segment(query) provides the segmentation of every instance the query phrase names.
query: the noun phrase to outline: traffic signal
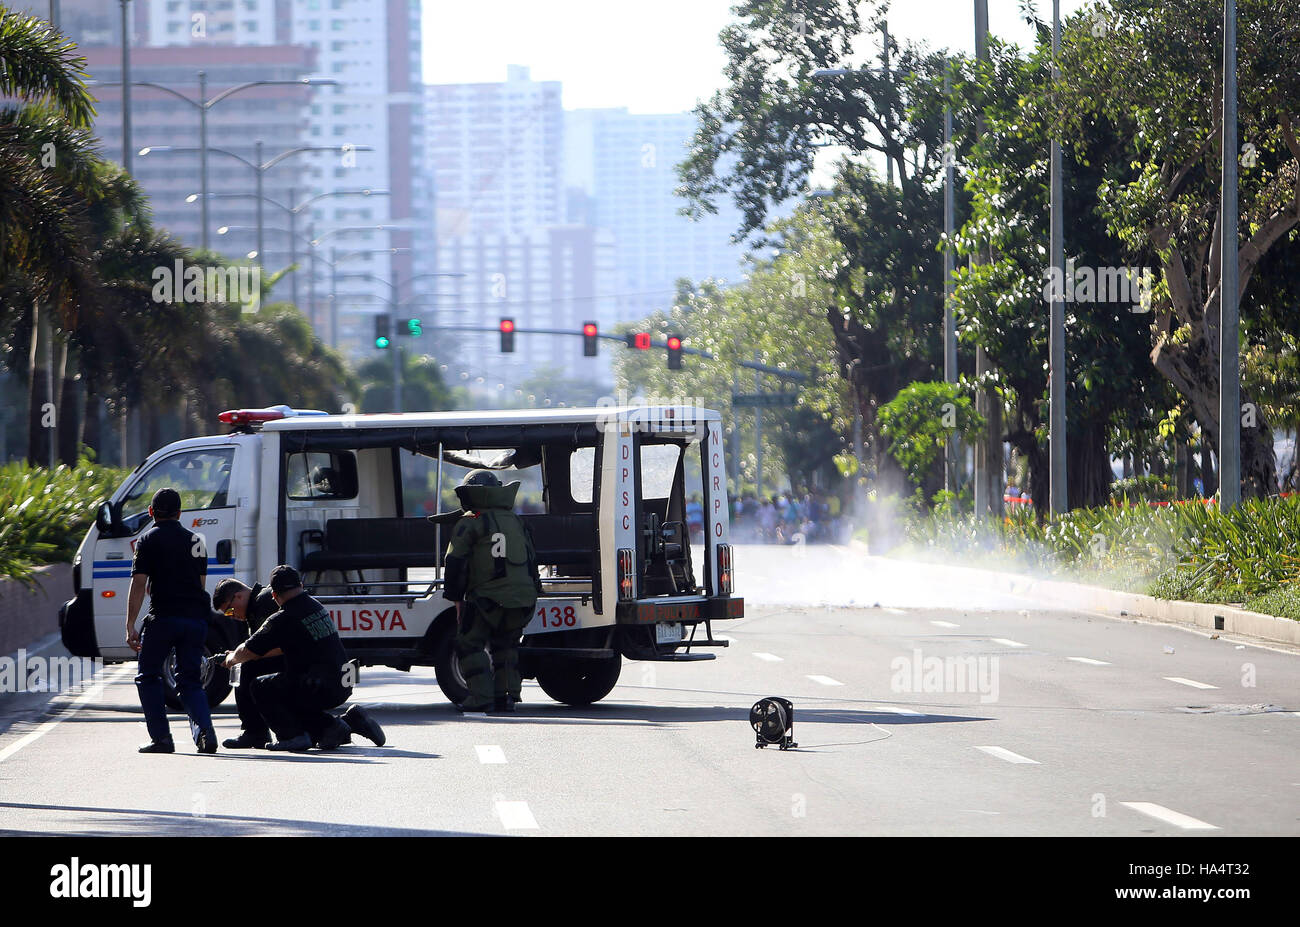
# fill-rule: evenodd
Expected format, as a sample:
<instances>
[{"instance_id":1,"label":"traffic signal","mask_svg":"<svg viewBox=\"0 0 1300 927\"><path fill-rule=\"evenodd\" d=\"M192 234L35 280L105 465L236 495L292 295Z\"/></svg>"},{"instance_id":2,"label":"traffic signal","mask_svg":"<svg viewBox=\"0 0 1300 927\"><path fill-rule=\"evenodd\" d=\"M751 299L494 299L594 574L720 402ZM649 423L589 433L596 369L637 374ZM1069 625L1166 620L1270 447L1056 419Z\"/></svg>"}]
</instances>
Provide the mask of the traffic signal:
<instances>
[{"instance_id":1,"label":"traffic signal","mask_svg":"<svg viewBox=\"0 0 1300 927\"><path fill-rule=\"evenodd\" d=\"M628 347L640 350L649 350L651 346L651 337L649 333L630 333L625 336L625 340Z\"/></svg>"},{"instance_id":2,"label":"traffic signal","mask_svg":"<svg viewBox=\"0 0 1300 927\"><path fill-rule=\"evenodd\" d=\"M515 324L512 318L502 318L499 323L500 337L500 351L503 353L513 353L514 349L514 344Z\"/></svg>"},{"instance_id":3,"label":"traffic signal","mask_svg":"<svg viewBox=\"0 0 1300 927\"><path fill-rule=\"evenodd\" d=\"M584 342L584 356L591 357L597 356L598 350L598 327L596 322L588 321L584 323L582 331Z\"/></svg>"},{"instance_id":4,"label":"traffic signal","mask_svg":"<svg viewBox=\"0 0 1300 927\"><path fill-rule=\"evenodd\" d=\"M682 343L681 338L675 335L671 335L667 338L668 358L668 368L674 370L681 369L681 363Z\"/></svg>"},{"instance_id":5,"label":"traffic signal","mask_svg":"<svg viewBox=\"0 0 1300 927\"><path fill-rule=\"evenodd\" d=\"M391 318L387 315L377 315L375 318L375 347L379 349L386 349L390 346L391 332Z\"/></svg>"},{"instance_id":6,"label":"traffic signal","mask_svg":"<svg viewBox=\"0 0 1300 927\"><path fill-rule=\"evenodd\" d=\"M411 337L421 337L423 334L422 323L421 319L415 318L401 320L401 325L402 333Z\"/></svg>"}]
</instances>

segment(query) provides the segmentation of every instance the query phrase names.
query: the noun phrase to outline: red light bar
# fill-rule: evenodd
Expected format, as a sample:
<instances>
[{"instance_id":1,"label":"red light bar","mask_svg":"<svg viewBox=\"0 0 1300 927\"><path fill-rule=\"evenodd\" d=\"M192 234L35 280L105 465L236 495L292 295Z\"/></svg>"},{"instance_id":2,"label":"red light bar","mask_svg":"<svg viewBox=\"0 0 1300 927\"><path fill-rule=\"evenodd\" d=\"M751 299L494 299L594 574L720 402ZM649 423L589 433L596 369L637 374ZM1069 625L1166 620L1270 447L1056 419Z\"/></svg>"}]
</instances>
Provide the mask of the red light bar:
<instances>
[{"instance_id":1,"label":"red light bar","mask_svg":"<svg viewBox=\"0 0 1300 927\"><path fill-rule=\"evenodd\" d=\"M651 335L648 333L636 333L634 337L634 345L636 349L643 350L649 350L651 346Z\"/></svg>"},{"instance_id":2,"label":"red light bar","mask_svg":"<svg viewBox=\"0 0 1300 927\"><path fill-rule=\"evenodd\" d=\"M238 410L230 410L220 413L218 417L222 423L232 425L243 425L258 424L282 419L288 417L284 411L277 409L242 409Z\"/></svg>"}]
</instances>

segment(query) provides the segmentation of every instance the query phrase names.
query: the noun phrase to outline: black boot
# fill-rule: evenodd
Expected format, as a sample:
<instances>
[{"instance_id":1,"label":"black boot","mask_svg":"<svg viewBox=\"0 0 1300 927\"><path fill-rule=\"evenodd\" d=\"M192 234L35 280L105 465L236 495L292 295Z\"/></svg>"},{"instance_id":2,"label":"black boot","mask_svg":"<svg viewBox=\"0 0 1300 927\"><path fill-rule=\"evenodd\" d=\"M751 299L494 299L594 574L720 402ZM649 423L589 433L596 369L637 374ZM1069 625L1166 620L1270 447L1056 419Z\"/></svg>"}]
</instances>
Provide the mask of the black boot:
<instances>
[{"instance_id":1,"label":"black boot","mask_svg":"<svg viewBox=\"0 0 1300 927\"><path fill-rule=\"evenodd\" d=\"M383 746L386 742L386 736L381 726L375 721L358 705L352 705L344 712L341 719L351 731L370 740L377 746Z\"/></svg>"},{"instance_id":2,"label":"black boot","mask_svg":"<svg viewBox=\"0 0 1300 927\"><path fill-rule=\"evenodd\" d=\"M351 727L341 720L336 719L333 725L322 734L315 745L322 750L329 750L351 743Z\"/></svg>"},{"instance_id":3,"label":"black boot","mask_svg":"<svg viewBox=\"0 0 1300 927\"><path fill-rule=\"evenodd\" d=\"M250 733L246 731L236 738L228 738L222 742L222 746L227 749L263 749L270 738L269 732Z\"/></svg>"}]
</instances>

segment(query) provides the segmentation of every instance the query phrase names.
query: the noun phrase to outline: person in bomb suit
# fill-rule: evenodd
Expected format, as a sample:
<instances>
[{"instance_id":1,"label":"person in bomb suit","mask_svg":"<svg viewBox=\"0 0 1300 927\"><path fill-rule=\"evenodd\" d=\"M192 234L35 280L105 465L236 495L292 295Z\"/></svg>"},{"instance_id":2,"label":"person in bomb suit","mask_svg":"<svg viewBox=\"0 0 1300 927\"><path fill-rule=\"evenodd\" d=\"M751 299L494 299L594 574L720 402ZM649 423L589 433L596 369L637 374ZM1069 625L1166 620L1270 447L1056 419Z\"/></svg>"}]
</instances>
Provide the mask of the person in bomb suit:
<instances>
[{"instance_id":1,"label":"person in bomb suit","mask_svg":"<svg viewBox=\"0 0 1300 927\"><path fill-rule=\"evenodd\" d=\"M518 669L518 647L524 627L529 623L541 588L532 538L524 522L513 509L520 482L503 485L497 476L488 470L473 470L455 490L464 512L455 524L445 557L444 597L456 604L458 631L453 646L470 694L456 706L462 712L510 712L520 699L522 682Z\"/></svg>"}]
</instances>

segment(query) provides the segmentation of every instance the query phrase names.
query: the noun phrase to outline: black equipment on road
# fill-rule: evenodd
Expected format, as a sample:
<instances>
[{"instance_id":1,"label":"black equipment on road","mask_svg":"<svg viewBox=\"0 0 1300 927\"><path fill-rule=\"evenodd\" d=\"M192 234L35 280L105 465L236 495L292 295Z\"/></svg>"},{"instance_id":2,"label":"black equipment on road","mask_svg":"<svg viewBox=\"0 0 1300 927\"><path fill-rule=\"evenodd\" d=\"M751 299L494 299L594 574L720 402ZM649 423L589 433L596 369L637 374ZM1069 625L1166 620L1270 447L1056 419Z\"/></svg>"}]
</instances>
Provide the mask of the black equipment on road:
<instances>
[{"instance_id":1,"label":"black equipment on road","mask_svg":"<svg viewBox=\"0 0 1300 927\"><path fill-rule=\"evenodd\" d=\"M799 746L793 739L794 707L789 700L778 697L767 697L754 704L750 712L750 722L756 734L756 748L761 749L768 745L778 745L781 751Z\"/></svg>"}]
</instances>

